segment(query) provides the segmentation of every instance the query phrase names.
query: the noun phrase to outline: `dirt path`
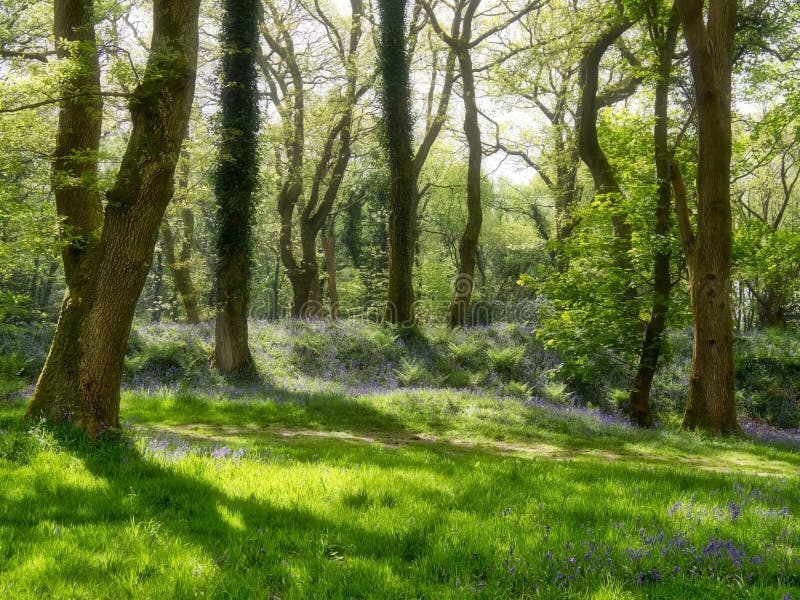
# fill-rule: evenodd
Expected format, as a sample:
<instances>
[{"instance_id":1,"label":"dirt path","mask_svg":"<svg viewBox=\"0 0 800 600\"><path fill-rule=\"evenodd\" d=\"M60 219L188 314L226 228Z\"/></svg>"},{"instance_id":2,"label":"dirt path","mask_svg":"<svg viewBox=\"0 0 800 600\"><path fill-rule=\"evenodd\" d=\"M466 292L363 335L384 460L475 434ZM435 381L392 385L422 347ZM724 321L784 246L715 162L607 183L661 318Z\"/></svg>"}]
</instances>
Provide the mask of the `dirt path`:
<instances>
[{"instance_id":1,"label":"dirt path","mask_svg":"<svg viewBox=\"0 0 800 600\"><path fill-rule=\"evenodd\" d=\"M749 475L782 477L797 471L796 466L783 461L770 460L754 457L750 460L714 459L688 454L678 456L660 456L649 452L608 450L600 448L575 448L544 443L511 443L500 441L470 441L446 438L429 434L391 435L376 432L359 433L302 429L219 426L196 423L186 423L167 426L141 425L136 428L146 435L169 434L194 443L213 444L231 444L233 438L269 437L279 440L316 438L380 446L387 449L396 449L423 445L453 451L480 452L498 455L559 461L584 460L599 460L693 468L722 473L741 473Z\"/></svg>"}]
</instances>

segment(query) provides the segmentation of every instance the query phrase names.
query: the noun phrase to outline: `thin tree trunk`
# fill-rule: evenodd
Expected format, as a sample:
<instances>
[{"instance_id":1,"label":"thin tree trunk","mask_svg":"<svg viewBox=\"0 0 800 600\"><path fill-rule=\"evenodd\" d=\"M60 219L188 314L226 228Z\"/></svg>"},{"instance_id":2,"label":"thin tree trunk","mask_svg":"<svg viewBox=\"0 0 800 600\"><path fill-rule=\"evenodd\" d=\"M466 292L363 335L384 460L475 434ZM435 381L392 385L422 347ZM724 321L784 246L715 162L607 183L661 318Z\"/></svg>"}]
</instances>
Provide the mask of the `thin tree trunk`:
<instances>
[{"instance_id":1,"label":"thin tree trunk","mask_svg":"<svg viewBox=\"0 0 800 600\"><path fill-rule=\"evenodd\" d=\"M183 232L179 256L176 257L174 236L170 224L165 220L162 229L162 246L166 262L174 281L174 286L180 295L186 314L187 322L191 324L200 323L200 318L196 291L191 274L191 263L195 221L193 210L185 205L181 210L182 228ZM184 151L182 155L183 162L177 189L184 195L188 194L189 178L189 172L188 153Z\"/></svg>"},{"instance_id":2,"label":"thin tree trunk","mask_svg":"<svg viewBox=\"0 0 800 600\"><path fill-rule=\"evenodd\" d=\"M173 176L192 105L197 57L199 0L154 0L153 38L145 72L130 101L132 125L129 141L114 186L109 192L99 240L87 243L85 254L77 260L75 254L68 254L64 270L69 270L68 289L52 346L28 411L30 417L45 417L55 423L71 422L94 437L119 426L119 390L126 346L136 305L151 264L162 217L173 192ZM79 31L84 35L82 47L87 49L87 64L96 64L96 46L88 17L71 22L65 27L57 25L67 9L79 3L82 14L91 9L91 2L71 2L56 0L56 36L65 37ZM85 214L87 196L84 192L77 207L60 207L57 212L68 220ZM100 125L94 110L84 106L76 110L94 126ZM68 114L76 108L62 105L61 111ZM92 221L93 231L100 225Z\"/></svg>"},{"instance_id":3,"label":"thin tree trunk","mask_svg":"<svg viewBox=\"0 0 800 600\"><path fill-rule=\"evenodd\" d=\"M49 262L47 275L40 289L39 301L38 302L43 311L49 312L49 311L55 276L58 269L58 263L53 261L54 262Z\"/></svg>"},{"instance_id":4,"label":"thin tree trunk","mask_svg":"<svg viewBox=\"0 0 800 600\"><path fill-rule=\"evenodd\" d=\"M708 0L706 8L704 0L676 0L687 44L697 106L699 147L697 183L697 231L692 233L684 189L681 201L676 190L676 205L689 267L693 321L693 355L689 394L683 425L685 429L701 429L718 433L738 432L740 428L736 416L730 277L732 244L732 217L730 191L730 166L732 145L731 122L731 84L734 36L737 10L736 0ZM675 167L674 175L679 176L681 172Z\"/></svg>"},{"instance_id":5,"label":"thin tree trunk","mask_svg":"<svg viewBox=\"0 0 800 600\"><path fill-rule=\"evenodd\" d=\"M462 84L465 114L464 129L468 144L467 204L467 221L458 245L459 267L448 317L450 327L463 326L467 321L467 316L474 284L474 275L477 257L477 249L482 225L481 180L482 149L473 68L468 48L458 51L458 58ZM465 23L463 35L468 42L470 34Z\"/></svg>"},{"instance_id":6,"label":"thin tree trunk","mask_svg":"<svg viewBox=\"0 0 800 600\"><path fill-rule=\"evenodd\" d=\"M625 20L609 28L589 49L583 57L580 72L581 100L578 122L579 152L581 158L591 172L597 194L610 196L618 201L622 196L622 192L611 165L599 143L597 128L599 63L607 49L626 31L632 26L632 22ZM617 244L617 263L624 271L630 271L632 266L629 254L631 247L631 229L623 216L614 212L611 218L612 227ZM625 297L629 298L632 291L629 287L624 292Z\"/></svg>"},{"instance_id":7,"label":"thin tree trunk","mask_svg":"<svg viewBox=\"0 0 800 600\"><path fill-rule=\"evenodd\" d=\"M670 266L671 262L670 243L672 195L669 174L671 155L668 142L668 117L670 78L680 22L676 11L673 7L668 25L660 40L654 40L659 44L658 75L655 92L654 113L655 118L654 139L656 174L658 183L655 228L659 246L655 251L653 267L653 304L649 321L646 328L638 365L630 391L628 412L633 421L642 427L651 427L654 421L650 399L651 389L662 346L671 289ZM659 31L658 22L651 24L651 31Z\"/></svg>"},{"instance_id":8,"label":"thin tree trunk","mask_svg":"<svg viewBox=\"0 0 800 600\"><path fill-rule=\"evenodd\" d=\"M272 311L271 320L277 320L281 315L279 308L279 296L280 282L281 264L279 255L276 254L272 286Z\"/></svg>"},{"instance_id":9,"label":"thin tree trunk","mask_svg":"<svg viewBox=\"0 0 800 600\"><path fill-rule=\"evenodd\" d=\"M337 321L339 310L339 297L337 283L336 256L336 237L333 225L333 221L331 221L328 232L322 238L322 246L325 259L325 266L328 282L328 296L330 304L330 318Z\"/></svg>"},{"instance_id":10,"label":"thin tree trunk","mask_svg":"<svg viewBox=\"0 0 800 600\"><path fill-rule=\"evenodd\" d=\"M154 279L153 288L153 304L151 307L151 321L155 323L160 323L163 303L163 254L161 250L157 249L155 253Z\"/></svg>"},{"instance_id":11,"label":"thin tree trunk","mask_svg":"<svg viewBox=\"0 0 800 600\"><path fill-rule=\"evenodd\" d=\"M185 208L181 211L183 230L183 237L181 243L180 255L176 257L174 236L169 223L164 223L162 227L162 246L166 263L172 275L175 287L178 292L186 314L187 322L191 324L199 323L200 319L196 288L192 279L191 272L192 244L194 228L194 215L192 209Z\"/></svg>"}]
</instances>

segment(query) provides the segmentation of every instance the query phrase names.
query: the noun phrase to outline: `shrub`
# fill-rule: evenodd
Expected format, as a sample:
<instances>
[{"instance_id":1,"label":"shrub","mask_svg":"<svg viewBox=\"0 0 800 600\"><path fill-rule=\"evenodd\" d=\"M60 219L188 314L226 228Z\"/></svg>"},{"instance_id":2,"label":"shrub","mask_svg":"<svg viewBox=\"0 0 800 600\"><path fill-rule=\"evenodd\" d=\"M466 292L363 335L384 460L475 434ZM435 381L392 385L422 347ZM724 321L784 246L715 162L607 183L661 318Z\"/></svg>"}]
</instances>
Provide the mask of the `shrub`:
<instances>
[{"instance_id":1,"label":"shrub","mask_svg":"<svg viewBox=\"0 0 800 600\"><path fill-rule=\"evenodd\" d=\"M516 371L524 355L525 349L521 346L508 346L510 347L493 348L487 349L487 354L491 362L493 368L496 372L508 375L513 375Z\"/></svg>"},{"instance_id":2,"label":"shrub","mask_svg":"<svg viewBox=\"0 0 800 600\"><path fill-rule=\"evenodd\" d=\"M127 380L139 383L144 383L151 381L157 383L178 381L182 379L191 379L201 377L205 374L207 364L210 354L210 348L199 339L188 338L184 340L172 340L144 343L139 350L134 348L125 363L125 376Z\"/></svg>"},{"instance_id":3,"label":"shrub","mask_svg":"<svg viewBox=\"0 0 800 600\"><path fill-rule=\"evenodd\" d=\"M403 358L398 369L394 370L399 383L405 387L425 385L435 386L439 383L438 379L415 358Z\"/></svg>"}]
</instances>

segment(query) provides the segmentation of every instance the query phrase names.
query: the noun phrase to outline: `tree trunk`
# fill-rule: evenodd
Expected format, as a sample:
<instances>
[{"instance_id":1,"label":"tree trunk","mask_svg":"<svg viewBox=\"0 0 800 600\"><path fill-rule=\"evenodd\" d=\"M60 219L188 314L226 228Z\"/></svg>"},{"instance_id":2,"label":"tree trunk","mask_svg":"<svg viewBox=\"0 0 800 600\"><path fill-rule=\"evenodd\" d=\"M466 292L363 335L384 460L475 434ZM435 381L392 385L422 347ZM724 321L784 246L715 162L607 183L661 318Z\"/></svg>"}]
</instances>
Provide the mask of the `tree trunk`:
<instances>
[{"instance_id":1,"label":"tree trunk","mask_svg":"<svg viewBox=\"0 0 800 600\"><path fill-rule=\"evenodd\" d=\"M761 326L767 328L780 328L786 326L786 306L787 302L785 296L773 288L767 288L759 295L753 294L757 302L758 308L758 319Z\"/></svg>"},{"instance_id":2,"label":"tree trunk","mask_svg":"<svg viewBox=\"0 0 800 600\"><path fill-rule=\"evenodd\" d=\"M82 402L78 388L82 350L80 342L80 329L89 307L91 289L88 268L81 268L89 261L88 254L97 252L98 232L102 223L102 207L97 190L98 155L102 122L102 102L100 94L100 71L94 27L92 0L61 0L54 3L54 38L69 42L71 46L57 44L58 58L72 58L77 68L67 70L67 76L62 83L57 140L54 155L51 184L54 192L57 213L60 218L60 233L65 280L65 292L54 337L28 412L30 416L43 416L57 422L68 421ZM86 406L86 419L91 420L91 409ZM75 48L71 56L69 48Z\"/></svg>"},{"instance_id":3,"label":"tree trunk","mask_svg":"<svg viewBox=\"0 0 800 600\"><path fill-rule=\"evenodd\" d=\"M58 271L58 262L53 261L49 262L47 275L40 289L39 305L44 312L49 312L51 304L51 299L56 272Z\"/></svg>"},{"instance_id":4,"label":"tree trunk","mask_svg":"<svg viewBox=\"0 0 800 600\"><path fill-rule=\"evenodd\" d=\"M160 323L163 304L163 255L162 251L157 249L155 253L154 279L153 288L153 304L151 308L151 321L155 323Z\"/></svg>"},{"instance_id":5,"label":"tree trunk","mask_svg":"<svg viewBox=\"0 0 800 600\"><path fill-rule=\"evenodd\" d=\"M114 187L109 192L99 240L87 242L83 255L66 254L67 290L52 346L27 413L32 417L44 417L55 423L71 422L94 437L119 426L119 391L125 350L135 308L150 267L162 217L173 192L173 178L193 99L197 55L199 2L195 0L155 0L153 38L144 77L129 101L133 127ZM92 2L56 1L56 36L66 37L80 31L87 56L86 64L97 64L94 34L87 16ZM95 126L99 125L99 115L94 108L61 105L59 140L73 118L83 119ZM75 206L62 205L56 209L66 222L83 217L90 192L83 192ZM78 4L83 17L64 26L64 15ZM58 174L60 168L56 160L53 173ZM100 227L91 219L93 231ZM83 149L75 144L68 151ZM74 110L82 115L69 116Z\"/></svg>"},{"instance_id":6,"label":"tree trunk","mask_svg":"<svg viewBox=\"0 0 800 600\"><path fill-rule=\"evenodd\" d=\"M180 295L186 314L187 322L191 324L200 323L200 318L196 291L191 274L191 263L195 221L193 210L185 205L181 210L181 217L183 234L181 243L180 254L176 258L174 237L170 224L165 221L162 227L162 246L167 265L172 275L175 287ZM189 178L188 152L182 152L183 163L178 184L178 188L184 196L188 194Z\"/></svg>"},{"instance_id":7,"label":"tree trunk","mask_svg":"<svg viewBox=\"0 0 800 600\"><path fill-rule=\"evenodd\" d=\"M325 259L325 266L328 282L328 296L330 303L330 318L337 321L339 310L339 297L337 283L336 256L336 236L334 230L333 223L331 220L329 230L322 239L322 246Z\"/></svg>"},{"instance_id":8,"label":"tree trunk","mask_svg":"<svg viewBox=\"0 0 800 600\"><path fill-rule=\"evenodd\" d=\"M737 0L708 0L708 22L704 20L704 0L677 0L687 44L697 106L699 147L697 183L697 232L691 231L685 199L678 203L681 228L689 266L693 320L693 355L689 394L683 425L685 429L701 429L717 433L738 432L740 428L736 416L730 277L732 242L732 221L730 191L731 131L731 81Z\"/></svg>"},{"instance_id":9,"label":"tree trunk","mask_svg":"<svg viewBox=\"0 0 800 600\"><path fill-rule=\"evenodd\" d=\"M651 23L651 31L661 31L660 39L655 40L658 44L658 78L655 91L654 114L655 118L654 139L656 174L658 183L655 228L659 246L655 251L653 267L653 305L646 329L637 370L631 386L628 411L631 419L641 427L651 427L654 422L650 400L651 388L662 346L671 289L670 266L671 262L670 243L672 195L669 174L671 156L668 141L668 115L670 79L680 20L673 7L667 29L663 31L657 22Z\"/></svg>"},{"instance_id":10,"label":"tree trunk","mask_svg":"<svg viewBox=\"0 0 800 600\"><path fill-rule=\"evenodd\" d=\"M623 196L612 167L599 143L597 128L599 63L607 49L626 31L632 26L632 22L626 19L607 30L587 51L581 63L580 75L581 97L578 124L578 144L580 157L590 170L594 181L596 193L600 195L609 195L618 200ZM614 212L611 218L612 227L617 244L617 263L621 269L630 272L632 265L629 253L631 248L631 229L623 216ZM624 297L629 299L633 290L629 288L624 291Z\"/></svg>"},{"instance_id":11,"label":"tree trunk","mask_svg":"<svg viewBox=\"0 0 800 600\"><path fill-rule=\"evenodd\" d=\"M299 216L300 250L301 254L299 264L294 255L293 224L294 210L303 194L304 130L303 75L294 52L294 41L286 31L281 32L281 42L270 34L265 25L262 25L262 34L273 52L285 62L291 78L294 99L290 109L284 109L284 118L288 123L291 117L291 127L287 126L286 145L289 149L287 175L279 193L278 205L281 222L279 244L281 260L286 268L293 290L292 315L295 319L321 316L322 296L317 259L317 238L335 203L351 154L351 141L354 107L359 98L368 90L368 86L359 87L356 57L362 34L361 21L363 14L362 0L350 0L352 20L347 51L340 54L346 74L345 107L338 119L333 122L325 140L320 157L316 165L308 198ZM264 72L269 77L274 77L274 70L264 64ZM334 27L329 22L325 27Z\"/></svg>"},{"instance_id":12,"label":"tree trunk","mask_svg":"<svg viewBox=\"0 0 800 600\"><path fill-rule=\"evenodd\" d=\"M197 298L197 294L191 274L192 243L194 228L194 212L188 208L183 208L181 212L183 229L183 237L181 243L180 255L176 257L174 236L170 226L166 221L162 227L162 246L167 265L172 275L175 287L179 294L186 313L187 322L191 324L200 323L200 317Z\"/></svg>"},{"instance_id":13,"label":"tree trunk","mask_svg":"<svg viewBox=\"0 0 800 600\"><path fill-rule=\"evenodd\" d=\"M464 130L468 142L467 207L467 222L459 242L458 252L459 256L459 271L457 275L450 307L448 321L451 328L462 326L467 322L467 316L474 284L474 274L477 257L477 248L482 225L481 180L482 149L476 98L476 92L471 57L467 48L458 51L458 58L463 90L463 97L465 113ZM463 33L468 41L471 32L465 30Z\"/></svg>"},{"instance_id":14,"label":"tree trunk","mask_svg":"<svg viewBox=\"0 0 800 600\"><path fill-rule=\"evenodd\" d=\"M317 271L309 269L299 269L295 272L287 271L288 276L292 289L292 309L291 316L294 318L308 318L316 316L317 312L312 305L311 299L312 291L312 280L317 277Z\"/></svg>"},{"instance_id":15,"label":"tree trunk","mask_svg":"<svg viewBox=\"0 0 800 600\"><path fill-rule=\"evenodd\" d=\"M379 57L383 83L382 98L385 133L383 138L389 161L391 181L389 204L389 263L387 305L384 316L387 321L405 326L415 325L413 277L415 246L417 235L417 209L419 200L416 181L412 145L412 124L410 102L408 51L405 32L406 0L379 0L379 6L381 19Z\"/></svg>"},{"instance_id":16,"label":"tree trunk","mask_svg":"<svg viewBox=\"0 0 800 600\"><path fill-rule=\"evenodd\" d=\"M280 258L276 253L275 263L275 267L273 275L272 290L272 312L271 319L276 320L281 316L281 312L279 309L279 297L280 283L281 265Z\"/></svg>"},{"instance_id":17,"label":"tree trunk","mask_svg":"<svg viewBox=\"0 0 800 600\"><path fill-rule=\"evenodd\" d=\"M259 0L224 0L221 38L225 52L222 59L221 113L222 137L220 144L220 157L216 176L215 193L218 208L217 267L216 275L217 293L217 313L215 335L214 366L223 373L241 374L253 371L253 362L248 345L248 316L253 200L258 174L257 156L259 115L255 57L258 49L258 17L260 10Z\"/></svg>"}]
</instances>

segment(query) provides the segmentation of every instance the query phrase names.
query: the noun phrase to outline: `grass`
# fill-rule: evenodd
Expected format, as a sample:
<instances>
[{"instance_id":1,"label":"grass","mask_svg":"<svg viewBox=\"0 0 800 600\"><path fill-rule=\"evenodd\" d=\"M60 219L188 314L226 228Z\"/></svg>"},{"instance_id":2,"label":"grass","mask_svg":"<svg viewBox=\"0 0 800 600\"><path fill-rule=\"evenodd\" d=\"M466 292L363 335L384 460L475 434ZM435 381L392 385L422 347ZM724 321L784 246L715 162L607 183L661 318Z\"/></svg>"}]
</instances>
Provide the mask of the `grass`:
<instances>
[{"instance_id":1,"label":"grass","mask_svg":"<svg viewBox=\"0 0 800 600\"><path fill-rule=\"evenodd\" d=\"M756 335L739 341L745 428L755 437L719 440L662 429L640 432L612 413L579 406L580 394L555 377L559 360L545 351L528 328L502 325L454 332L440 327L406 339L373 324L339 323L254 324L251 342L263 379L249 383L227 381L207 369L212 328L166 325L139 327L129 343L122 407L125 430L122 440L94 444L72 433L21 424L26 392L41 366L49 338L46 329L0 330L0 511L0 598L572 598L800 598L800 431L776 431L769 423L794 423L793 358L778 352L787 336ZM685 386L686 351L679 351L659 375L656 401L667 424L680 412Z\"/></svg>"},{"instance_id":2,"label":"grass","mask_svg":"<svg viewBox=\"0 0 800 600\"><path fill-rule=\"evenodd\" d=\"M233 396L191 391L126 392L122 412L129 421L123 441L93 444L70 435L57 436L37 426L27 432L18 423L24 406L16 400L0 403L0 597L7 598L711 598L780 598L800 596L800 455L796 448L745 440L714 440L663 431L639 432L592 411L505 399L485 392L435 389L353 392L338 389L303 391L266 386Z\"/></svg>"}]
</instances>

